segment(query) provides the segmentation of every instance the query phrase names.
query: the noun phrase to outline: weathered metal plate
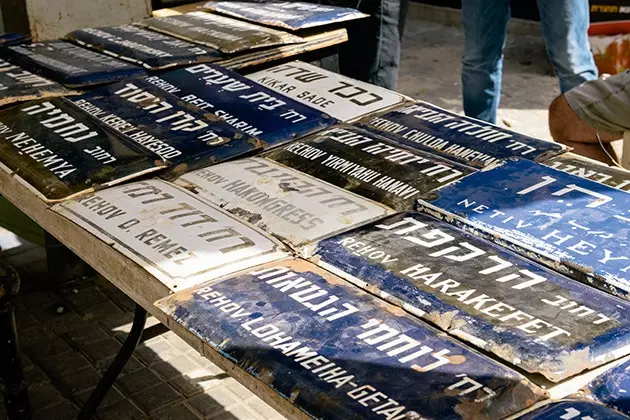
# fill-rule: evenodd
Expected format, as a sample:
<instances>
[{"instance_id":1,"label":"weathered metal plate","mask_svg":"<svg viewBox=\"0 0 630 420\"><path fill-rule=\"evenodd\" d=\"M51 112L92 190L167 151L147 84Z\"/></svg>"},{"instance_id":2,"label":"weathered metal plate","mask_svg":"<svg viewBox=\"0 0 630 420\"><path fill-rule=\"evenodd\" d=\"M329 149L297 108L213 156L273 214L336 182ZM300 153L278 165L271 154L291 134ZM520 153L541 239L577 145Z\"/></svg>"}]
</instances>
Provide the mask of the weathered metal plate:
<instances>
[{"instance_id":1,"label":"weathered metal plate","mask_svg":"<svg viewBox=\"0 0 630 420\"><path fill-rule=\"evenodd\" d=\"M259 4L253 4L249 2L215 1L208 1L203 7L210 10L261 24L295 30L308 28L361 18L369 16L354 9L327 5L320 5L303 2L270 2Z\"/></svg>"},{"instance_id":2,"label":"weathered metal plate","mask_svg":"<svg viewBox=\"0 0 630 420\"><path fill-rule=\"evenodd\" d=\"M122 82L101 87L71 99L76 105L128 139L139 144L173 164L175 173L180 174L193 169L220 162L263 147L264 142L246 135L212 115L194 106L183 104L177 97L158 88L144 79L138 79L131 82Z\"/></svg>"},{"instance_id":3,"label":"weathered metal plate","mask_svg":"<svg viewBox=\"0 0 630 420\"><path fill-rule=\"evenodd\" d=\"M453 113L423 101L406 104L378 115L370 115L355 123L360 127L379 134L404 145L437 154L460 163L479 168L485 167L511 157L516 157L536 161L542 161L565 151L566 147L561 144L537 139L510 131L488 123Z\"/></svg>"},{"instance_id":4,"label":"weathered metal plate","mask_svg":"<svg viewBox=\"0 0 630 420\"><path fill-rule=\"evenodd\" d=\"M12 103L42 98L76 94L56 82L34 74L24 69L0 58L0 106L8 105Z\"/></svg>"},{"instance_id":5,"label":"weathered metal plate","mask_svg":"<svg viewBox=\"0 0 630 420\"><path fill-rule=\"evenodd\" d=\"M300 43L304 42L303 38L281 31L260 26L231 18L204 12L199 11L176 15L145 19L138 24L143 27L213 48L227 54L242 52L253 49L273 46Z\"/></svg>"},{"instance_id":6,"label":"weathered metal plate","mask_svg":"<svg viewBox=\"0 0 630 420\"><path fill-rule=\"evenodd\" d=\"M456 224L480 233L503 245L534 258L581 281L627 299L630 289L630 194L589 180L583 179L527 160L510 160L499 167L470 175L454 185L448 186L435 192L436 199L427 202L419 201L419 208Z\"/></svg>"},{"instance_id":7,"label":"weathered metal plate","mask_svg":"<svg viewBox=\"0 0 630 420\"><path fill-rule=\"evenodd\" d=\"M559 381L630 353L630 304L556 273L489 242L420 213L401 213L371 225L319 242L313 261L357 285L413 313L455 336L529 372L541 374L553 381Z\"/></svg>"},{"instance_id":8,"label":"weathered metal plate","mask_svg":"<svg viewBox=\"0 0 630 420\"><path fill-rule=\"evenodd\" d=\"M216 115L229 124L266 142L269 148L318 131L336 123L335 119L329 116L255 83L236 73L216 65L201 64L149 77L146 80L187 102Z\"/></svg>"},{"instance_id":9,"label":"weathered metal plate","mask_svg":"<svg viewBox=\"0 0 630 420\"><path fill-rule=\"evenodd\" d=\"M25 103L0 111L0 161L13 173L47 200L60 200L76 194L109 185L165 167L159 157L135 145L127 145L115 135L105 130L62 97Z\"/></svg>"},{"instance_id":10,"label":"weathered metal plate","mask_svg":"<svg viewBox=\"0 0 630 420\"><path fill-rule=\"evenodd\" d=\"M225 163L185 174L176 183L190 189L218 206L272 234L300 253L304 257L310 256L315 242L322 239L372 221L391 213L388 208L271 161L258 158L248 158Z\"/></svg>"},{"instance_id":11,"label":"weathered metal plate","mask_svg":"<svg viewBox=\"0 0 630 420\"><path fill-rule=\"evenodd\" d=\"M400 148L384 139L379 138L352 126L336 126L322 132L270 152L266 156L271 159L352 192L366 197L400 211L413 209L415 201L419 196L468 174L473 170L419 151Z\"/></svg>"},{"instance_id":12,"label":"weathered metal plate","mask_svg":"<svg viewBox=\"0 0 630 420\"><path fill-rule=\"evenodd\" d=\"M605 165L600 162L572 153L562 154L544 162L544 164L567 173L601 183L624 191L630 191L630 171Z\"/></svg>"},{"instance_id":13,"label":"weathered metal plate","mask_svg":"<svg viewBox=\"0 0 630 420\"><path fill-rule=\"evenodd\" d=\"M630 360L617 366L601 375L591 382L585 390L589 398L593 399L622 412L630 417L630 401L629 397L630 391Z\"/></svg>"},{"instance_id":14,"label":"weathered metal plate","mask_svg":"<svg viewBox=\"0 0 630 420\"><path fill-rule=\"evenodd\" d=\"M553 403L544 406L522 416L518 417L518 420L627 420L627 417L598 403L584 400L565 400Z\"/></svg>"},{"instance_id":15,"label":"weathered metal plate","mask_svg":"<svg viewBox=\"0 0 630 420\"><path fill-rule=\"evenodd\" d=\"M26 42L29 38L21 34L15 33L6 33L0 35L0 46L16 45L19 44Z\"/></svg>"},{"instance_id":16,"label":"weathered metal plate","mask_svg":"<svg viewBox=\"0 0 630 420\"><path fill-rule=\"evenodd\" d=\"M288 260L255 269L251 272L170 296L155 303L157 307L225 356L314 418L359 419L499 419L528 406L545 395L521 375L467 348L396 308L303 261Z\"/></svg>"},{"instance_id":17,"label":"weathered metal plate","mask_svg":"<svg viewBox=\"0 0 630 420\"><path fill-rule=\"evenodd\" d=\"M124 25L114 27L86 28L69 33L66 38L78 44L145 67L149 69L161 69L174 66L216 61L225 57L217 50L212 49L132 25Z\"/></svg>"},{"instance_id":18,"label":"weathered metal plate","mask_svg":"<svg viewBox=\"0 0 630 420\"><path fill-rule=\"evenodd\" d=\"M138 264L172 290L181 290L221 276L283 258L288 255L280 243L266 236L261 232L236 220L222 210L203 201L193 194L164 181L153 179L104 190L55 205L53 209L107 243Z\"/></svg>"},{"instance_id":19,"label":"weathered metal plate","mask_svg":"<svg viewBox=\"0 0 630 420\"><path fill-rule=\"evenodd\" d=\"M300 61L294 61L247 75L247 77L275 91L328 114L342 121L348 121L405 101L405 97L395 92L383 88L346 77Z\"/></svg>"},{"instance_id":20,"label":"weathered metal plate","mask_svg":"<svg viewBox=\"0 0 630 420\"><path fill-rule=\"evenodd\" d=\"M4 50L12 60L29 71L42 75L70 87L83 87L111 82L140 76L145 74L142 69L132 64L62 41L47 41L8 47Z\"/></svg>"}]
</instances>

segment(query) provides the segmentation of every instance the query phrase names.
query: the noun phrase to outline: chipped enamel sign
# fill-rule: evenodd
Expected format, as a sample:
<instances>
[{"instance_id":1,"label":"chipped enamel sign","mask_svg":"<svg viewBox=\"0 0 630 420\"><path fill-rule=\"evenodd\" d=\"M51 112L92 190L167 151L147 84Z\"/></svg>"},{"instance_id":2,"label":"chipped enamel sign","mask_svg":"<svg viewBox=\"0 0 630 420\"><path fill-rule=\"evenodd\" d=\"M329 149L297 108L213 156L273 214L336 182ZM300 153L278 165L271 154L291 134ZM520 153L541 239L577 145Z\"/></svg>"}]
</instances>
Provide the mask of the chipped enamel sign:
<instances>
[{"instance_id":1,"label":"chipped enamel sign","mask_svg":"<svg viewBox=\"0 0 630 420\"><path fill-rule=\"evenodd\" d=\"M326 113L342 121L349 121L359 117L403 102L405 97L395 92L377 86L352 79L317 67L300 61L294 61L247 75L248 78L275 91L311 107Z\"/></svg>"},{"instance_id":2,"label":"chipped enamel sign","mask_svg":"<svg viewBox=\"0 0 630 420\"><path fill-rule=\"evenodd\" d=\"M334 118L277 93L245 78L239 74L215 65L201 64L186 68L148 77L147 81L189 103L217 116L229 124L245 133L263 140L267 147L272 147L315 132L332 125L338 122Z\"/></svg>"},{"instance_id":3,"label":"chipped enamel sign","mask_svg":"<svg viewBox=\"0 0 630 420\"><path fill-rule=\"evenodd\" d=\"M112 188L55 205L53 209L107 243L138 264L172 290L182 290L205 281L287 256L280 243L265 236L261 232L238 221L222 210L201 200L193 194L161 180L149 180Z\"/></svg>"},{"instance_id":4,"label":"chipped enamel sign","mask_svg":"<svg viewBox=\"0 0 630 420\"><path fill-rule=\"evenodd\" d=\"M518 417L518 420L627 420L627 417L601 404L585 400L565 400L551 403L522 416Z\"/></svg>"},{"instance_id":5,"label":"chipped enamel sign","mask_svg":"<svg viewBox=\"0 0 630 420\"><path fill-rule=\"evenodd\" d=\"M0 111L0 159L10 172L18 177L47 200L60 200L92 189L115 184L139 175L154 171L166 166L157 156L133 144L127 144L112 133L104 129L62 97L25 103Z\"/></svg>"},{"instance_id":6,"label":"chipped enamel sign","mask_svg":"<svg viewBox=\"0 0 630 420\"><path fill-rule=\"evenodd\" d=\"M323 241L318 244L314 261L355 284L413 313L455 336L529 372L541 374L553 381L559 381L630 353L630 303L572 280L483 239L420 213L401 213L370 225Z\"/></svg>"},{"instance_id":7,"label":"chipped enamel sign","mask_svg":"<svg viewBox=\"0 0 630 420\"><path fill-rule=\"evenodd\" d=\"M602 374L593 381L586 387L585 392L589 398L593 399L622 412L630 417L630 402L629 398L630 388L630 360L627 360Z\"/></svg>"},{"instance_id":8,"label":"chipped enamel sign","mask_svg":"<svg viewBox=\"0 0 630 420\"><path fill-rule=\"evenodd\" d=\"M473 170L422 152L398 147L392 143L351 126L337 126L270 152L266 156L271 159L352 192L363 196L400 211L413 209L415 201L419 196L468 174Z\"/></svg>"},{"instance_id":9,"label":"chipped enamel sign","mask_svg":"<svg viewBox=\"0 0 630 420\"><path fill-rule=\"evenodd\" d=\"M160 32L216 49L227 54L236 53L258 48L280 45L300 43L304 42L303 38L281 31L268 28L214 14L197 11L188 13L169 16L144 19L139 25L155 31Z\"/></svg>"},{"instance_id":10,"label":"chipped enamel sign","mask_svg":"<svg viewBox=\"0 0 630 420\"><path fill-rule=\"evenodd\" d=\"M70 91L58 83L35 74L0 58L0 106L23 101L74 94L77 92Z\"/></svg>"},{"instance_id":11,"label":"chipped enamel sign","mask_svg":"<svg viewBox=\"0 0 630 420\"><path fill-rule=\"evenodd\" d=\"M304 261L288 260L253 269L248 273L173 295L154 303L161 310L241 368L260 380L313 418L366 419L445 419L456 418L480 420L499 419L526 407L545 395L515 371L469 349L395 307Z\"/></svg>"},{"instance_id":12,"label":"chipped enamel sign","mask_svg":"<svg viewBox=\"0 0 630 420\"><path fill-rule=\"evenodd\" d=\"M369 16L354 9L327 5L302 2L268 2L260 4L253 4L249 2L215 1L208 1L203 7L210 10L261 24L295 30L308 28L361 18Z\"/></svg>"},{"instance_id":13,"label":"chipped enamel sign","mask_svg":"<svg viewBox=\"0 0 630 420\"><path fill-rule=\"evenodd\" d=\"M271 161L258 158L251 158L228 162L188 173L179 178L178 183L191 189L218 206L272 234L298 251L304 256L309 256L314 242L387 215L392 211L378 204Z\"/></svg>"},{"instance_id":14,"label":"chipped enamel sign","mask_svg":"<svg viewBox=\"0 0 630 420\"><path fill-rule=\"evenodd\" d=\"M404 105L377 115L367 116L355 124L404 145L433 153L469 166L479 168L488 166L508 158L513 157L537 161L542 161L563 152L567 149L561 144L537 139L495 126L491 124L447 111L429 103L421 101Z\"/></svg>"},{"instance_id":15,"label":"chipped enamel sign","mask_svg":"<svg viewBox=\"0 0 630 420\"><path fill-rule=\"evenodd\" d=\"M134 25L121 25L123 26L92 28L86 28L69 33L66 38L78 44L145 67L149 69L161 69L174 66L216 61L222 59L223 55L217 50L208 48L201 45L195 44L163 34L147 30Z\"/></svg>"},{"instance_id":16,"label":"chipped enamel sign","mask_svg":"<svg viewBox=\"0 0 630 420\"><path fill-rule=\"evenodd\" d=\"M577 176L595 181L625 191L630 191L630 171L605 165L603 163L572 153L567 153L548 160L544 162L544 164L567 173Z\"/></svg>"},{"instance_id":17,"label":"chipped enamel sign","mask_svg":"<svg viewBox=\"0 0 630 420\"><path fill-rule=\"evenodd\" d=\"M419 202L419 209L429 212L450 222L479 233L503 245L534 258L581 281L627 299L630 289L630 196L625 192L526 160L510 160L498 167L471 175L454 184L434 192L436 198Z\"/></svg>"},{"instance_id":18,"label":"chipped enamel sign","mask_svg":"<svg viewBox=\"0 0 630 420\"><path fill-rule=\"evenodd\" d=\"M29 71L42 75L70 87L82 87L106 83L140 76L145 73L141 68L129 63L62 41L47 41L7 47L5 51L12 60Z\"/></svg>"}]
</instances>

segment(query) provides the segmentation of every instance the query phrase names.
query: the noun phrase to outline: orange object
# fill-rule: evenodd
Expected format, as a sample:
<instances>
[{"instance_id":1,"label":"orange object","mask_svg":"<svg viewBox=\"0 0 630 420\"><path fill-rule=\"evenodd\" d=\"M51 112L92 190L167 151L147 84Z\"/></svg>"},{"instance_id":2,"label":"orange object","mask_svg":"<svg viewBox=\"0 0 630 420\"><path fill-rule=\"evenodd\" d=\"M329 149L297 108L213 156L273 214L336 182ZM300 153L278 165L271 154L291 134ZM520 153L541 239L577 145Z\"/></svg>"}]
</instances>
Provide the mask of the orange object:
<instances>
[{"instance_id":1,"label":"orange object","mask_svg":"<svg viewBox=\"0 0 630 420\"><path fill-rule=\"evenodd\" d=\"M630 33L624 33L613 35L600 35L590 36L589 40L594 58L600 74L606 73L611 74L616 74L630 68Z\"/></svg>"}]
</instances>

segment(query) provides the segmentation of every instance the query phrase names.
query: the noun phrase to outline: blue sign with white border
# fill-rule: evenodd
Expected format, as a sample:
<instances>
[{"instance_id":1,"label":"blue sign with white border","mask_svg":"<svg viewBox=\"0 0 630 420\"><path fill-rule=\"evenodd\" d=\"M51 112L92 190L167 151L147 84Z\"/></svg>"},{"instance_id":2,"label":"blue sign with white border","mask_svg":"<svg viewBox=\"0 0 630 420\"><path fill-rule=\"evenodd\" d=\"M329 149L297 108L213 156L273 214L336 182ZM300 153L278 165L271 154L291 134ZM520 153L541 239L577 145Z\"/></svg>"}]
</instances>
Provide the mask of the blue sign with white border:
<instances>
[{"instance_id":1,"label":"blue sign with white border","mask_svg":"<svg viewBox=\"0 0 630 420\"><path fill-rule=\"evenodd\" d=\"M630 359L607 371L598 377L588 385L585 391L589 397L626 414L630 417Z\"/></svg>"},{"instance_id":2,"label":"blue sign with white border","mask_svg":"<svg viewBox=\"0 0 630 420\"><path fill-rule=\"evenodd\" d=\"M564 400L546 405L537 409L518 418L518 420L627 420L627 417L603 405L591 401L581 400Z\"/></svg>"}]
</instances>

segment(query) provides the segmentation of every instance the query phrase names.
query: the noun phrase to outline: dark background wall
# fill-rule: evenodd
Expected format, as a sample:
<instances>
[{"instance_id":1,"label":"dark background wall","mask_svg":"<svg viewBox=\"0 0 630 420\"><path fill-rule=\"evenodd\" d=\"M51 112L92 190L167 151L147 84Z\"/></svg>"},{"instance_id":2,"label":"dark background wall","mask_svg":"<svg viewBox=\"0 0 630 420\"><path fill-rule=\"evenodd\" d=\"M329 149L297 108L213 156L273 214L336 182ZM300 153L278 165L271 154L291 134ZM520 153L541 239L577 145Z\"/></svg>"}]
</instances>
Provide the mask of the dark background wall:
<instances>
[{"instance_id":1,"label":"dark background wall","mask_svg":"<svg viewBox=\"0 0 630 420\"><path fill-rule=\"evenodd\" d=\"M516 0L512 2L512 16L519 18L530 20L539 20L539 16L537 7L536 0ZM461 0L412 0L421 3L439 6L457 8L461 8Z\"/></svg>"}]
</instances>

